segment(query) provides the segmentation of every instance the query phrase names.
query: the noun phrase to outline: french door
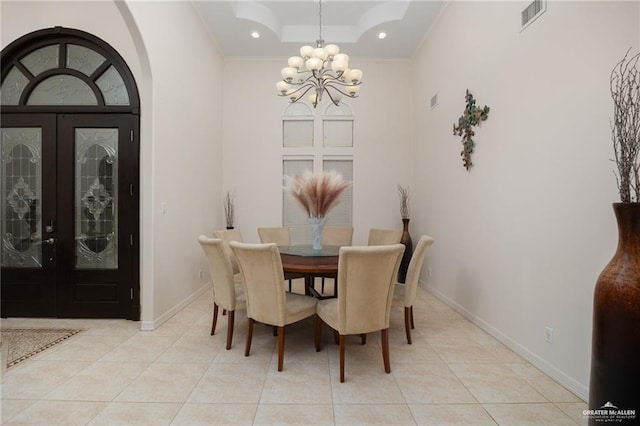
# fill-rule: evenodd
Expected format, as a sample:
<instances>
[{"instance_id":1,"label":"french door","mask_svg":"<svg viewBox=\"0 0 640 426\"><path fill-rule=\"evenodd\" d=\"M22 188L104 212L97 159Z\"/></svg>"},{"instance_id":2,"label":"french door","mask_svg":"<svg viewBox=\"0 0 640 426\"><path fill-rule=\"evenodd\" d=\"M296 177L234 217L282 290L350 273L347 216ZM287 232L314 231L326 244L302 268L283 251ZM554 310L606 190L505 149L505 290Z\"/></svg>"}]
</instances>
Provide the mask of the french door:
<instances>
[{"instance_id":1,"label":"french door","mask_svg":"<svg viewBox=\"0 0 640 426\"><path fill-rule=\"evenodd\" d=\"M129 114L2 114L1 163L2 275L1 316L116 318L139 319L139 243L138 174L139 149L134 130L138 128L137 116Z\"/></svg>"}]
</instances>

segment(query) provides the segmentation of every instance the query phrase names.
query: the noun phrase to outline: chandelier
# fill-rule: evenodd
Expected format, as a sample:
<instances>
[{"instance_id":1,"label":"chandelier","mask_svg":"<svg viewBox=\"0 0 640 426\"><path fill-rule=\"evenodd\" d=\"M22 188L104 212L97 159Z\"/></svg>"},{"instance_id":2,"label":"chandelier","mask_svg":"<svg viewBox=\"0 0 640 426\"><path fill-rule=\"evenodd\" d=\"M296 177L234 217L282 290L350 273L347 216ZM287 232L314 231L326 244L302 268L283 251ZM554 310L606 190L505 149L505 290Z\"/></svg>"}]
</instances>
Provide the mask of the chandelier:
<instances>
[{"instance_id":1,"label":"chandelier","mask_svg":"<svg viewBox=\"0 0 640 426\"><path fill-rule=\"evenodd\" d=\"M288 97L292 103L297 102L309 92L308 100L315 108L325 93L336 106L344 96L357 99L362 77L362 71L357 69L349 69L349 56L344 53L340 53L339 47L333 43L325 46L322 37L322 0L319 0L319 35L315 48L307 45L300 48L300 56L293 56L288 59L288 66L281 70L282 80L275 84L280 97Z\"/></svg>"}]
</instances>

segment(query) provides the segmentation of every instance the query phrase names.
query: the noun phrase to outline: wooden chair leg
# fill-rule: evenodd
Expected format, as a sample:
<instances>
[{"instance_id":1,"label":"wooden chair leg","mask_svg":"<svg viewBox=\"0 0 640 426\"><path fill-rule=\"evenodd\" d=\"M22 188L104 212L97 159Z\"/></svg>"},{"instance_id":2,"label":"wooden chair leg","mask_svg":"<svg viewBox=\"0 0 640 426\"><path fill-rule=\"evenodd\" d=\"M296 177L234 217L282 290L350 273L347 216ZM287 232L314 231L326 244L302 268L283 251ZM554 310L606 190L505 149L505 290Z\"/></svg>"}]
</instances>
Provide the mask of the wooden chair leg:
<instances>
[{"instance_id":1,"label":"wooden chair leg","mask_svg":"<svg viewBox=\"0 0 640 426\"><path fill-rule=\"evenodd\" d=\"M322 326L323 322L321 318L316 314L315 317L315 328L314 333L315 347L317 352L320 352L321 348Z\"/></svg>"},{"instance_id":2,"label":"wooden chair leg","mask_svg":"<svg viewBox=\"0 0 640 426\"><path fill-rule=\"evenodd\" d=\"M218 305L214 302L213 318L212 322L211 335L214 335L217 323L218 311Z\"/></svg>"},{"instance_id":3,"label":"wooden chair leg","mask_svg":"<svg viewBox=\"0 0 640 426\"><path fill-rule=\"evenodd\" d=\"M282 371L283 369L284 346L285 340L285 327L278 327L278 371Z\"/></svg>"},{"instance_id":4,"label":"wooden chair leg","mask_svg":"<svg viewBox=\"0 0 640 426\"><path fill-rule=\"evenodd\" d=\"M382 329L381 332L382 347L384 367L386 373L390 373L391 371L390 367L389 352L389 348L388 329Z\"/></svg>"},{"instance_id":5,"label":"wooden chair leg","mask_svg":"<svg viewBox=\"0 0 640 426\"><path fill-rule=\"evenodd\" d=\"M411 309L410 307L406 307L405 306L404 311L405 329L407 341L408 344L412 344L411 333Z\"/></svg>"},{"instance_id":6,"label":"wooden chair leg","mask_svg":"<svg viewBox=\"0 0 640 426\"><path fill-rule=\"evenodd\" d=\"M415 328L414 323L413 306L411 306L410 309L411 328L413 329Z\"/></svg>"},{"instance_id":7,"label":"wooden chair leg","mask_svg":"<svg viewBox=\"0 0 640 426\"><path fill-rule=\"evenodd\" d=\"M292 281L293 280L289 279L289 292L292 292Z\"/></svg>"},{"instance_id":8,"label":"wooden chair leg","mask_svg":"<svg viewBox=\"0 0 640 426\"><path fill-rule=\"evenodd\" d=\"M340 381L342 384L345 380L344 376L345 352L345 336L341 334L339 336L339 342L340 374Z\"/></svg>"},{"instance_id":9,"label":"wooden chair leg","mask_svg":"<svg viewBox=\"0 0 640 426\"><path fill-rule=\"evenodd\" d=\"M322 277L321 280L321 293L324 294L325 288L325 277Z\"/></svg>"},{"instance_id":10,"label":"wooden chair leg","mask_svg":"<svg viewBox=\"0 0 640 426\"><path fill-rule=\"evenodd\" d=\"M228 350L231 348L233 336L234 322L234 316L235 312L233 311L229 311L228 314L228 327L227 334L226 349Z\"/></svg>"},{"instance_id":11,"label":"wooden chair leg","mask_svg":"<svg viewBox=\"0 0 640 426\"><path fill-rule=\"evenodd\" d=\"M335 330L333 330L334 341L337 346L339 343L339 336L337 331Z\"/></svg>"},{"instance_id":12,"label":"wooden chair leg","mask_svg":"<svg viewBox=\"0 0 640 426\"><path fill-rule=\"evenodd\" d=\"M360 333L361 341L361 345L365 345L367 340L367 336L366 333L362 333L361 335Z\"/></svg>"},{"instance_id":13,"label":"wooden chair leg","mask_svg":"<svg viewBox=\"0 0 640 426\"><path fill-rule=\"evenodd\" d=\"M247 336L245 350L245 357L249 356L250 352L252 337L254 322L255 322L252 318L248 318L248 320L247 325L248 323L247 332Z\"/></svg>"}]
</instances>

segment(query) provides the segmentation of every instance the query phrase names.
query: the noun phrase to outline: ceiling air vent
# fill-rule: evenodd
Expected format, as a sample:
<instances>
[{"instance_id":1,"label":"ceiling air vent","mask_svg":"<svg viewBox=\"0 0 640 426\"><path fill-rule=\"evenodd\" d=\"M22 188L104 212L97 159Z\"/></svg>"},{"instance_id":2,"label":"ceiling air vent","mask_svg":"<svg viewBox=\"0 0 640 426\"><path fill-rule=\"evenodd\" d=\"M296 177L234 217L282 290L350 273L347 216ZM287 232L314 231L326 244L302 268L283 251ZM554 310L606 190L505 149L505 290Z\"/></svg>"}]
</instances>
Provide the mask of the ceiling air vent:
<instances>
[{"instance_id":1,"label":"ceiling air vent","mask_svg":"<svg viewBox=\"0 0 640 426\"><path fill-rule=\"evenodd\" d=\"M542 14L546 11L546 0L535 0L527 6L521 13L521 31L523 30L539 17Z\"/></svg>"}]
</instances>

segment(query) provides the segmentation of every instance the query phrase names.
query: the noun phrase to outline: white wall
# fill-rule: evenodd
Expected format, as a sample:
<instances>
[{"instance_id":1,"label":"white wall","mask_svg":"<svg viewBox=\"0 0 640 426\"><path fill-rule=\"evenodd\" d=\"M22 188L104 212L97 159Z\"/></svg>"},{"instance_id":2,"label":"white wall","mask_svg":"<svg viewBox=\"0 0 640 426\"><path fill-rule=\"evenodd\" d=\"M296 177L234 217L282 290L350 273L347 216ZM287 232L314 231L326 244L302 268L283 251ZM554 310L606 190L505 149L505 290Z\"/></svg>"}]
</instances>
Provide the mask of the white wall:
<instances>
[{"instance_id":1,"label":"white wall","mask_svg":"<svg viewBox=\"0 0 640 426\"><path fill-rule=\"evenodd\" d=\"M209 277L206 260L196 240L200 233L210 233L224 223L222 211L221 169L222 65L221 57L193 8L187 2L12 2L2 1L2 47L27 33L42 28L62 26L84 30L101 38L113 46L124 58L131 68L141 94L141 182L142 328L154 328L166 320L199 291L208 286ZM161 202L166 204L166 215L161 212Z\"/></svg>"},{"instance_id":2,"label":"white wall","mask_svg":"<svg viewBox=\"0 0 640 426\"><path fill-rule=\"evenodd\" d=\"M590 366L592 294L597 277L615 251L617 233L611 203L617 201L609 126L611 107L608 84L611 69L632 45L637 52L639 36L638 3L590 2L548 2L548 11L523 32L519 31L520 13L527 2L451 2L415 56L414 78L418 85L414 105L416 193L418 232L431 234L436 240L423 271L432 270L428 285L438 295L581 396L586 399ZM489 119L476 129L476 150L472 155L474 166L468 173L462 166L460 137L452 135L452 125L464 111L466 88L474 94L478 106L489 105ZM554 344L545 342L545 326L554 328ZM430 111L428 100L437 92L440 106Z\"/></svg>"},{"instance_id":3,"label":"white wall","mask_svg":"<svg viewBox=\"0 0 640 426\"><path fill-rule=\"evenodd\" d=\"M148 290L144 294L153 297L152 301L143 301L143 328L154 328L169 318L209 283L208 265L196 239L199 234L211 234L212 230L223 223L221 182L222 178L221 140L222 132L222 60L200 18L188 2L132 2L127 3L145 47L152 73L151 96L153 101L148 135L150 166L143 174L148 179L144 189L151 192L150 207L143 221L152 220L150 228L153 248L150 258L152 275L143 276L143 284Z\"/></svg>"},{"instance_id":4,"label":"white wall","mask_svg":"<svg viewBox=\"0 0 640 426\"><path fill-rule=\"evenodd\" d=\"M280 79L280 70L286 63L286 58L265 60L234 59L226 59L224 75L224 187L235 192L236 206L236 226L242 233L245 241L258 242L256 227L262 226L280 226L282 222L282 115L289 101L276 95L275 83ZM359 98L347 101L355 116L354 133L354 244L366 244L369 228L374 227L402 228L396 184L408 185L412 180L411 90L408 85L397 84L397 78L410 74L410 62L404 61L367 60L351 57L350 63L364 70L364 76ZM327 100L317 106L317 114L323 113Z\"/></svg>"}]
</instances>

